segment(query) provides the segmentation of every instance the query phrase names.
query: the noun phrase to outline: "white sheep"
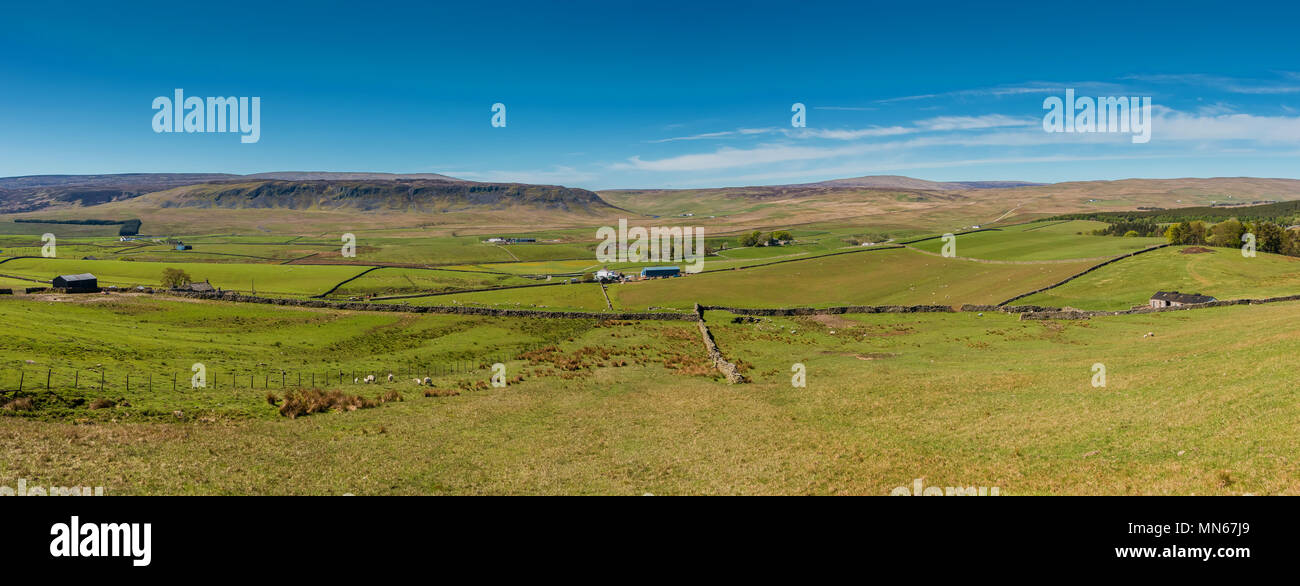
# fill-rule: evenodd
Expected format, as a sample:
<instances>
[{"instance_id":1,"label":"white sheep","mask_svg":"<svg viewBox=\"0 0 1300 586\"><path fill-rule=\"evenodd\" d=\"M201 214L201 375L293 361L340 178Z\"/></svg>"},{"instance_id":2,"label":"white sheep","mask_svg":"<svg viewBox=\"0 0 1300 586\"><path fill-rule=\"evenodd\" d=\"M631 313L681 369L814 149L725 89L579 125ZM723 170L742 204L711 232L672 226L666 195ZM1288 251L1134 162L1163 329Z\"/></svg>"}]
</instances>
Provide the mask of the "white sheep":
<instances>
[{"instance_id":1,"label":"white sheep","mask_svg":"<svg viewBox=\"0 0 1300 586\"><path fill-rule=\"evenodd\" d=\"M430 377L425 377L423 380L423 384L428 386L432 386L432 381Z\"/></svg>"},{"instance_id":2,"label":"white sheep","mask_svg":"<svg viewBox=\"0 0 1300 586\"><path fill-rule=\"evenodd\" d=\"M389 373L387 377L388 382L390 383L394 382L395 378L393 374Z\"/></svg>"},{"instance_id":3,"label":"white sheep","mask_svg":"<svg viewBox=\"0 0 1300 586\"><path fill-rule=\"evenodd\" d=\"M354 377L354 384L358 384L360 383L360 379Z\"/></svg>"}]
</instances>

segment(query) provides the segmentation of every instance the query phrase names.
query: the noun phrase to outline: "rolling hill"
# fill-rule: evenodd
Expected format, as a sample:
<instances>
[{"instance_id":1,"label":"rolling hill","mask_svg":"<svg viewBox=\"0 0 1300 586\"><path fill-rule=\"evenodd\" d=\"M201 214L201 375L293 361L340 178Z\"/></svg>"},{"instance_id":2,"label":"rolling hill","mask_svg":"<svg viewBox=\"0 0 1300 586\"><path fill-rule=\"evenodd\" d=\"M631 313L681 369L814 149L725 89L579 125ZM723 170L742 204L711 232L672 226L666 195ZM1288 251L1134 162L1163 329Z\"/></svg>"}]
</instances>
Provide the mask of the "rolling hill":
<instances>
[{"instance_id":1,"label":"rolling hill","mask_svg":"<svg viewBox=\"0 0 1300 586\"><path fill-rule=\"evenodd\" d=\"M1135 179L1035 184L1011 181L962 182L945 183L882 175L797 185L667 190L602 190L599 195L614 206L653 216L718 217L721 223L753 227L780 227L817 222L843 222L866 223L881 229L953 230L974 224L1013 223L1062 214L1198 206L1236 202L1300 200L1300 180L1263 178L1215 178Z\"/></svg>"}]
</instances>

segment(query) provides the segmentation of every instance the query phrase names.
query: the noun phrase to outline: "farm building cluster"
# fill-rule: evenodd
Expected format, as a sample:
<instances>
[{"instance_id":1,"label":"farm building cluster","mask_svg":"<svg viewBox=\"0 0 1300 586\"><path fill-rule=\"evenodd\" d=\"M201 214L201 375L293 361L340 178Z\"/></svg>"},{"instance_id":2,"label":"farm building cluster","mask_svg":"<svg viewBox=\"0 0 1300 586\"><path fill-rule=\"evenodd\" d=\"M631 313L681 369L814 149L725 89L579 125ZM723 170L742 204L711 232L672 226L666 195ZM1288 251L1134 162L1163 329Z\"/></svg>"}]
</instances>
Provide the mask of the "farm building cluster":
<instances>
[{"instance_id":1,"label":"farm building cluster","mask_svg":"<svg viewBox=\"0 0 1300 586\"><path fill-rule=\"evenodd\" d=\"M684 274L678 266L657 266L653 267L643 267L635 277L620 272L615 270L605 269L601 269L594 274L594 280L601 282L620 282L632 280L645 280L659 278L664 278L677 277Z\"/></svg>"}]
</instances>

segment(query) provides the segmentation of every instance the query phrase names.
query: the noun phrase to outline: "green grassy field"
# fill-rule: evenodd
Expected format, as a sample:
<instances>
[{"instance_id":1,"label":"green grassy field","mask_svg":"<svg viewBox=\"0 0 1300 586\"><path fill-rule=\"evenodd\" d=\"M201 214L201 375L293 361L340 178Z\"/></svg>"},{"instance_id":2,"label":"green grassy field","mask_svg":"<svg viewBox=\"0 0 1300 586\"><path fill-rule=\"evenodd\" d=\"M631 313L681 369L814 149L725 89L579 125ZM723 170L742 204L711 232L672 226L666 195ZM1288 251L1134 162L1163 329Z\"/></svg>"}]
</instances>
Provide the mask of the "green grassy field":
<instances>
[{"instance_id":1,"label":"green grassy field","mask_svg":"<svg viewBox=\"0 0 1300 586\"><path fill-rule=\"evenodd\" d=\"M1079 221L1061 222L1042 222L1013 226L994 231L986 231L956 236L956 256L997 260L1050 260L1095 258L1116 256L1165 242L1164 238L1127 238L1104 236L1079 236L1078 231L1086 234L1092 230L1106 226L1101 222ZM915 247L939 254L944 243L940 238L916 243Z\"/></svg>"},{"instance_id":2,"label":"green grassy field","mask_svg":"<svg viewBox=\"0 0 1300 586\"><path fill-rule=\"evenodd\" d=\"M619 284L609 288L616 309L634 309L652 306L688 308L695 303L744 307L824 306L836 305L996 303L1013 296L1052 283L1087 267L1090 263L994 264L942 258L904 249L893 249L853 253L736 271L709 272L677 278Z\"/></svg>"},{"instance_id":3,"label":"green grassy field","mask_svg":"<svg viewBox=\"0 0 1300 586\"><path fill-rule=\"evenodd\" d=\"M265 400L265 389L124 391L120 382L108 395L130 404L101 409L71 406L0 416L0 475L51 485L102 484L109 494L163 493L344 494L627 494L736 493L881 494L921 477L927 485L996 486L1005 494L1292 494L1300 490L1293 462L1299 404L1294 387L1275 374L1290 364L1300 303L1246 306L1068 322L1022 322L1003 314L854 315L731 323L726 313L708 314L719 345L754 381L729 387L708 369L692 324L646 322L599 326L594 322L373 314L109 296L108 300L76 304L0 299L4 321L19 326L0 354L8 368L0 387L20 364L33 375L46 367L175 370L199 360L250 371L285 366L320 370L400 368L405 359L458 356L471 362L522 346L553 345L555 350L508 361L509 374L525 378L505 388L476 388L451 397L424 397L415 392L371 409L283 420ZM348 392L406 391L403 384L355 385L341 385ZM793 362L807 367L807 388L791 388ZM487 379L482 371L440 379L440 386ZM1091 366L1099 361L1107 367L1107 386L1093 388ZM97 393L55 385L59 396L88 399ZM1220 335L1248 321L1250 336ZM112 328L116 343L105 345L96 332Z\"/></svg>"},{"instance_id":4,"label":"green grassy field","mask_svg":"<svg viewBox=\"0 0 1300 586\"><path fill-rule=\"evenodd\" d=\"M428 269L381 268L349 282L335 291L334 296L387 295L394 295L516 285L534 284L540 281L507 275Z\"/></svg>"},{"instance_id":5,"label":"green grassy field","mask_svg":"<svg viewBox=\"0 0 1300 586\"><path fill-rule=\"evenodd\" d=\"M454 306L458 305L503 308L543 309L558 311L605 311L608 307L598 285L590 283L567 284L465 293L461 293L393 300L387 302L414 305Z\"/></svg>"},{"instance_id":6,"label":"green grassy field","mask_svg":"<svg viewBox=\"0 0 1300 586\"><path fill-rule=\"evenodd\" d=\"M34 278L47 281L58 275L89 273L97 275L101 286L113 285L122 287L138 285L157 286L160 282L164 268L177 268L185 271L197 280L210 280L213 286L248 292L255 288L259 293L300 296L321 294L343 280L359 274L365 267L345 266L312 266L257 264L176 263L157 263L116 260L27 259L14 259L0 265L0 272L11 275Z\"/></svg>"},{"instance_id":7,"label":"green grassy field","mask_svg":"<svg viewBox=\"0 0 1300 586\"><path fill-rule=\"evenodd\" d=\"M1176 246L1150 252L1106 266L1057 288L1022 299L1017 303L1109 310L1126 309L1131 306L1146 304L1155 291L1174 291L1212 295L1219 299L1258 298L1300 294L1300 258L1261 253L1253 258L1244 258L1237 249L1211 248L1211 252L1183 255L1182 250L1189 247Z\"/></svg>"}]
</instances>

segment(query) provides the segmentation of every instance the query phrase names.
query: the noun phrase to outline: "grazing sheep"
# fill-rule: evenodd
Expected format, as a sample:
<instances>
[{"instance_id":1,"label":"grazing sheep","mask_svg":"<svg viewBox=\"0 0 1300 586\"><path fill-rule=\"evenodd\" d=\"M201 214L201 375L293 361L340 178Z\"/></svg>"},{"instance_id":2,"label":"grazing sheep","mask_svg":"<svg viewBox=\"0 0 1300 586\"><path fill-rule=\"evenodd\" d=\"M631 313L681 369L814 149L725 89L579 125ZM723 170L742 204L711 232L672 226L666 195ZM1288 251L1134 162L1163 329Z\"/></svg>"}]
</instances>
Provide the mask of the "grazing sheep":
<instances>
[{"instance_id":1,"label":"grazing sheep","mask_svg":"<svg viewBox=\"0 0 1300 586\"><path fill-rule=\"evenodd\" d=\"M359 378L354 378L354 384L359 384L360 380Z\"/></svg>"},{"instance_id":2,"label":"grazing sheep","mask_svg":"<svg viewBox=\"0 0 1300 586\"><path fill-rule=\"evenodd\" d=\"M389 373L387 377L388 382L390 383L394 382L395 378L393 374Z\"/></svg>"},{"instance_id":3,"label":"grazing sheep","mask_svg":"<svg viewBox=\"0 0 1300 586\"><path fill-rule=\"evenodd\" d=\"M432 381L430 377L425 377L423 380L423 384L426 385L430 386L432 385Z\"/></svg>"},{"instance_id":4,"label":"grazing sheep","mask_svg":"<svg viewBox=\"0 0 1300 586\"><path fill-rule=\"evenodd\" d=\"M422 381L418 378L414 378L413 380L414 384L420 385Z\"/></svg>"}]
</instances>

